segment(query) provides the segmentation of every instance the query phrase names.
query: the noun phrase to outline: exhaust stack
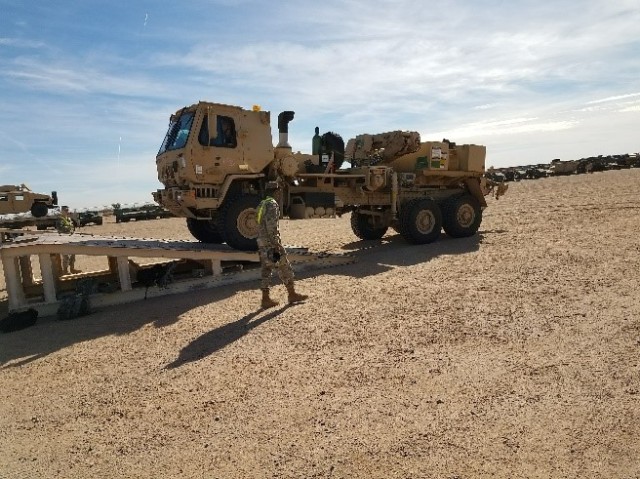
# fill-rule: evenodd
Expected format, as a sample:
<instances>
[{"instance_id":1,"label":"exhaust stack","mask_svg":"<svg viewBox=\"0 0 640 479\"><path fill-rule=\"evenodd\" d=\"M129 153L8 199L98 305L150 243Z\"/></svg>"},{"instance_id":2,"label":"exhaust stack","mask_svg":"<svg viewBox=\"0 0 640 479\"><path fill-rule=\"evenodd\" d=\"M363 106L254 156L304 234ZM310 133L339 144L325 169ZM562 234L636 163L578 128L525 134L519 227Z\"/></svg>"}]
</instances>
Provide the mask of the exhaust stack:
<instances>
[{"instance_id":1,"label":"exhaust stack","mask_svg":"<svg viewBox=\"0 0 640 479\"><path fill-rule=\"evenodd\" d=\"M279 140L277 148L291 148L288 142L288 126L289 122L293 120L295 112L293 111L282 111L278 116L278 120Z\"/></svg>"}]
</instances>

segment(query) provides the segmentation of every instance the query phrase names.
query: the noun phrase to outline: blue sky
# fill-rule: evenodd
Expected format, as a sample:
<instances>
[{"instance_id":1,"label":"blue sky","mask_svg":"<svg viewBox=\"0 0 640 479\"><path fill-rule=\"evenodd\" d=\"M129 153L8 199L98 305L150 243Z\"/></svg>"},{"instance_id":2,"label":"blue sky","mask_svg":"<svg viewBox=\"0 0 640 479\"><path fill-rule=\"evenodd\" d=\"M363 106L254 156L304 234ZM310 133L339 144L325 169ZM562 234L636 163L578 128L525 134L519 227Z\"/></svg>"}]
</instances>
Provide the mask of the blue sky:
<instances>
[{"instance_id":1,"label":"blue sky","mask_svg":"<svg viewBox=\"0 0 640 479\"><path fill-rule=\"evenodd\" d=\"M309 153L315 126L340 133L346 139L361 133L376 133L398 129L420 131L423 141L448 138L459 143L474 143L487 145L487 166L511 166L604 154L640 152L640 0L468 1L343 0L305 1L201 0L166 2L145 0L126 2L87 0L68 1L0 0L0 184L25 183L38 192L58 190L61 202L77 209L119 203L149 202L158 184L154 160L172 112L202 99L249 107L256 103L275 114L288 108L297 114L289 127L292 148Z\"/></svg>"}]
</instances>

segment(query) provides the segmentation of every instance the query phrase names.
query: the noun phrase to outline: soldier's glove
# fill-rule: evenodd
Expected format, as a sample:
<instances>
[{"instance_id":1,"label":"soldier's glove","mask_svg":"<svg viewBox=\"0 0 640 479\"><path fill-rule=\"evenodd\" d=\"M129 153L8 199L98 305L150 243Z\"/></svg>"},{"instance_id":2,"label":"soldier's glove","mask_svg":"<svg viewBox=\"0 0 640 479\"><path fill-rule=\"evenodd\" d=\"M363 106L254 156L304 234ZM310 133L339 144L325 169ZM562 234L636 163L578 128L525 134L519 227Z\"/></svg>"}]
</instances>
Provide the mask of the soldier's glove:
<instances>
[{"instance_id":1,"label":"soldier's glove","mask_svg":"<svg viewBox=\"0 0 640 479\"><path fill-rule=\"evenodd\" d=\"M267 256L271 262L275 263L278 263L281 257L281 255L279 251L274 248L268 249Z\"/></svg>"}]
</instances>

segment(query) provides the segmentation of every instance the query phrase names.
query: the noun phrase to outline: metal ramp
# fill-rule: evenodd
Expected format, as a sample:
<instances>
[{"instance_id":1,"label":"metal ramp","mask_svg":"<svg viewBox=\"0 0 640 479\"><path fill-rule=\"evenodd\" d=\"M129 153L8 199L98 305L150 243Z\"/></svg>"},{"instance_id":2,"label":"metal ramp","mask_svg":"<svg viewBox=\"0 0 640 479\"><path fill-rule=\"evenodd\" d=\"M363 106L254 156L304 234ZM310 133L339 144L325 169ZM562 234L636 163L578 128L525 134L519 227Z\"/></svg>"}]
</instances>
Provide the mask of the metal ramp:
<instances>
[{"instance_id":1,"label":"metal ramp","mask_svg":"<svg viewBox=\"0 0 640 479\"><path fill-rule=\"evenodd\" d=\"M79 234L68 235L55 233L34 232L22 230L21 234L1 243L0 252L6 283L9 312L17 312L32 308L37 310L41 316L54 315L65 298L77 293L79 284L90 285L89 300L92 309L164 295L195 291L216 286L260 279L260 264L257 252L238 251L224 245L211 245L197 242ZM355 262L355 257L346 254L310 253L304 248L287 247L288 258L296 272ZM61 254L69 254L106 257L107 269L70 274L62 274ZM156 259L153 264L138 264L130 258ZM34 257L37 257L41 279L34 279Z\"/></svg>"}]
</instances>

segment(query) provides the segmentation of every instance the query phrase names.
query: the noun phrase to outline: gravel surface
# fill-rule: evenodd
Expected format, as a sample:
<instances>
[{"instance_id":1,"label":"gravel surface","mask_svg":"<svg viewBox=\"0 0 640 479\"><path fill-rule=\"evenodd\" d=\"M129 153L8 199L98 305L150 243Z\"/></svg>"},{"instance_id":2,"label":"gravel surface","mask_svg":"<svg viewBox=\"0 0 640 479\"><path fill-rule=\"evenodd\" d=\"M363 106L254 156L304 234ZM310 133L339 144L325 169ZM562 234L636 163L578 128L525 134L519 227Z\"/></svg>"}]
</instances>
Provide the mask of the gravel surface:
<instances>
[{"instance_id":1,"label":"gravel surface","mask_svg":"<svg viewBox=\"0 0 640 479\"><path fill-rule=\"evenodd\" d=\"M442 238L429 246L410 246L391 230L381 241L358 241L351 231L349 218L281 221L283 242L317 251L354 252L357 263L300 274L297 285L310 299L303 304L260 311L258 281L118 305L69 322L41 319L34 327L0 336L0 478L481 478L640 478L640 169L516 182L501 200L490 199L479 234L467 239ZM83 227L86 232L153 238L190 239L182 218ZM273 296L284 302L286 292L276 279ZM1 281L0 304L6 313L6 292ZM80 267L89 267L89 258L79 258Z\"/></svg>"}]
</instances>

